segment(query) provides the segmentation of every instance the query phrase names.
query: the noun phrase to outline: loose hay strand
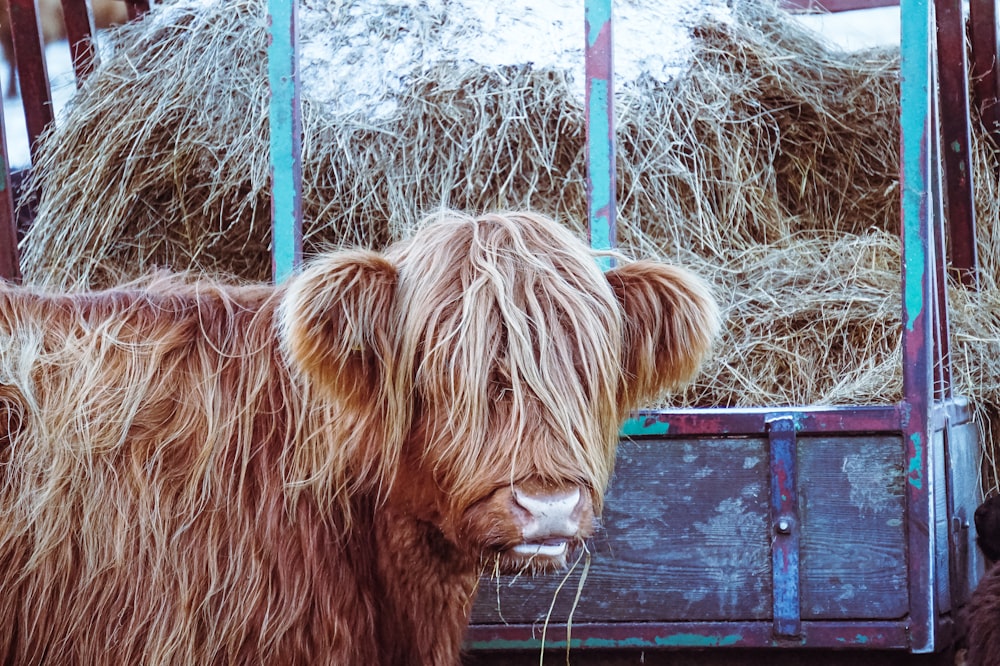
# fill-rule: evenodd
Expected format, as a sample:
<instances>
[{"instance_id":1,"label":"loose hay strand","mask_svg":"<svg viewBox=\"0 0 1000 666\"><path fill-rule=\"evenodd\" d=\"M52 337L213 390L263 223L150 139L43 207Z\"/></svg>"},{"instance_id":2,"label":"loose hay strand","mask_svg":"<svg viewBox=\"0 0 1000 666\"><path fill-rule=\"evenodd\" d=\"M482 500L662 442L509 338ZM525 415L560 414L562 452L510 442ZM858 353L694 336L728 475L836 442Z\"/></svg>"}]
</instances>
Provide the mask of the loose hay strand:
<instances>
[{"instance_id":1,"label":"loose hay strand","mask_svg":"<svg viewBox=\"0 0 1000 666\"><path fill-rule=\"evenodd\" d=\"M543 624L539 661L540 666L544 665L544 654L547 631L554 608L559 595L563 587L575 570L585 553L587 557L585 568L570 615L570 621L567 625L567 661L570 647L570 637L571 619L580 595L584 578L589 569L590 559L590 552L584 547L574 564L567 571L553 593L549 608Z\"/></svg>"},{"instance_id":2,"label":"loose hay strand","mask_svg":"<svg viewBox=\"0 0 1000 666\"><path fill-rule=\"evenodd\" d=\"M573 603L567 618L566 627L566 665L570 666L570 654L573 618L577 609L591 564L591 554L585 543L583 545L583 553L585 554L584 567L581 573ZM574 569L577 566L575 562Z\"/></svg>"}]
</instances>

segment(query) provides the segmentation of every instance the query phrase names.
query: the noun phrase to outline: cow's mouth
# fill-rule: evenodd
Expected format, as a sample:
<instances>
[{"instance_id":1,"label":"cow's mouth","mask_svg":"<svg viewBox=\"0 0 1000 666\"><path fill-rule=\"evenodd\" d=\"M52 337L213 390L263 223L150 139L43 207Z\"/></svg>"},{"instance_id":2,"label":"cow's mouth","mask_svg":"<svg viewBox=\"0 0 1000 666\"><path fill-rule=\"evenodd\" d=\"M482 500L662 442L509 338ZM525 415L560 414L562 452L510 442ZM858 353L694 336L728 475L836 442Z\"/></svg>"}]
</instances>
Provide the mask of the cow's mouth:
<instances>
[{"instance_id":1,"label":"cow's mouth","mask_svg":"<svg viewBox=\"0 0 1000 666\"><path fill-rule=\"evenodd\" d=\"M569 547L569 541L565 538L551 538L543 540L529 541L517 545L512 548L513 552L526 557L559 558L563 558L567 554Z\"/></svg>"}]
</instances>

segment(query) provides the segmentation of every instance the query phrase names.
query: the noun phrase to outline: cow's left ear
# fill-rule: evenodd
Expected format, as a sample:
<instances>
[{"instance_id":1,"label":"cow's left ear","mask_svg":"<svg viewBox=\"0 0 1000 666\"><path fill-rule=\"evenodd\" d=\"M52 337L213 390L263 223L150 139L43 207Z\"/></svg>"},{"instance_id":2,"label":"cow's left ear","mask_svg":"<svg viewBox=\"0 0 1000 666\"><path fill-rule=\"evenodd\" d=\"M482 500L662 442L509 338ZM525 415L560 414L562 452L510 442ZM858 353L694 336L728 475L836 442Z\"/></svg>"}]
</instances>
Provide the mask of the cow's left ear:
<instances>
[{"instance_id":1,"label":"cow's left ear","mask_svg":"<svg viewBox=\"0 0 1000 666\"><path fill-rule=\"evenodd\" d=\"M618 403L623 413L656 399L667 390L678 387L692 378L719 332L720 318L717 304L704 282L690 272L678 267L650 261L637 261L621 265L607 272L607 277L624 313L623 378Z\"/></svg>"},{"instance_id":2,"label":"cow's left ear","mask_svg":"<svg viewBox=\"0 0 1000 666\"><path fill-rule=\"evenodd\" d=\"M398 271L390 261L378 253L361 250L350 250L323 255L311 262L302 273L291 279L281 303L280 320L282 343L293 366L311 382L348 408L368 409L385 382L386 360L390 352L391 321L398 282Z\"/></svg>"}]
</instances>

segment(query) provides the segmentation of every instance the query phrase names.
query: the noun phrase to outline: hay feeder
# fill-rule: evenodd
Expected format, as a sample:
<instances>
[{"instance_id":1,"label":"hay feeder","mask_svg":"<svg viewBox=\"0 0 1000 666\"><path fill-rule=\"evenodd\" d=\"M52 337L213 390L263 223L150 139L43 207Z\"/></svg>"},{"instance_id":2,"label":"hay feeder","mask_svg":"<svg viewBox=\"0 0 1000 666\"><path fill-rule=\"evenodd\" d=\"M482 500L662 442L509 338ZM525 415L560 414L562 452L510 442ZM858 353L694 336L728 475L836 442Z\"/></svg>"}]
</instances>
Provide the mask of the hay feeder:
<instances>
[{"instance_id":1,"label":"hay feeder","mask_svg":"<svg viewBox=\"0 0 1000 666\"><path fill-rule=\"evenodd\" d=\"M950 242L962 280L974 275L975 257L954 250L969 247L959 230L963 185L946 180L957 172L936 151L953 130L934 114L935 99L927 93L939 76L942 97L953 84L944 68L927 67L935 52L955 45L954 37L928 44L928 25L934 12L913 0L903 0L904 31L903 144L903 323L902 400L888 405L658 409L637 414L624 428L616 479L607 502L604 532L591 544L592 562L563 579L483 580L468 637L468 648L483 660L570 646L576 663L602 663L608 650L636 652L664 649L749 648L823 648L928 653L945 651L961 632L955 620L982 570L968 523L980 497L978 433L967 401L950 391L944 257L944 219L953 233ZM588 138L592 193L610 193L610 201L590 196L590 225L597 244L614 242L614 155L608 135L598 132ZM297 256L301 210L294 191L288 209L275 212L274 244ZM591 95L588 127L611 127L607 96ZM587 16L610 18L610 0L586 0ZM273 143L279 126L272 124L272 159L296 151L295 141ZM949 206L946 212L933 183L944 173ZM610 84L610 70L588 67L589 78ZM276 176L286 190L295 190L297 180L279 168ZM597 40L588 56L595 62L611 45ZM7 257L0 269L16 275L16 258ZM968 149L968 128L953 139ZM292 100L276 95L273 103L294 108ZM938 10L941 25L954 15ZM297 137L294 113L287 132ZM608 36L592 24L587 34Z\"/></svg>"}]
</instances>

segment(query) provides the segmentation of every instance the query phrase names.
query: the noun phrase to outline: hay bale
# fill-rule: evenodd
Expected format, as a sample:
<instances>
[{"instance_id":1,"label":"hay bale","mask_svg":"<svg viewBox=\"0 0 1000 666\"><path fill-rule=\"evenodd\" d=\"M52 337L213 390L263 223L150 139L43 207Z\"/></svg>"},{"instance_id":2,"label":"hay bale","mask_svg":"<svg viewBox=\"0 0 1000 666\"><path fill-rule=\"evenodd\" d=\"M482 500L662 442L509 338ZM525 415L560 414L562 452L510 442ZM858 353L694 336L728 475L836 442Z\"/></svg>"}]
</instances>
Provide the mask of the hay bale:
<instances>
[{"instance_id":1,"label":"hay bale","mask_svg":"<svg viewBox=\"0 0 1000 666\"><path fill-rule=\"evenodd\" d=\"M834 239L816 238L796 240L778 247L759 245L721 257L714 270L707 260L695 269L714 272L719 291L727 296L726 308L728 324L711 363L680 399L682 404L702 406L730 406L885 403L898 400L902 392L900 331L899 242L895 235L875 230L863 235L847 235Z\"/></svg>"},{"instance_id":2,"label":"hay bale","mask_svg":"<svg viewBox=\"0 0 1000 666\"><path fill-rule=\"evenodd\" d=\"M786 240L809 231L824 235L865 234L870 228L897 231L899 216L898 167L898 51L880 50L846 53L831 50L769 2L734 2L732 21L707 21L695 26L696 50L687 71L668 84L644 80L621 112L619 170L623 173L622 212L627 217L644 220L641 230L687 246L704 256Z\"/></svg>"},{"instance_id":3,"label":"hay bale","mask_svg":"<svg viewBox=\"0 0 1000 666\"><path fill-rule=\"evenodd\" d=\"M46 137L33 186L40 195L38 220L24 244L24 270L29 281L67 286L107 284L160 265L264 279L268 277L269 214L265 3L261 0L171 5L116 34L116 51L88 80L61 123ZM374 119L355 109L331 114L320 100L303 99L303 204L307 253L328 242L381 246L422 213L445 205L472 210L507 207L568 208L577 220L584 209L582 171L583 111L569 93L564 73L523 67L487 68L470 63L441 63L413 73L391 112ZM332 3L327 12L313 12L328 24L315 27L351 40L350 3ZM412 15L410 21L434 21L433 11ZM382 27L388 34L400 28L389 19Z\"/></svg>"},{"instance_id":4,"label":"hay bale","mask_svg":"<svg viewBox=\"0 0 1000 666\"><path fill-rule=\"evenodd\" d=\"M262 0L240 0L228 3L177 4L117 33L117 51L87 82L65 119L45 143L35 186L41 196L38 224L25 243L25 270L32 281L102 284L161 265L265 278L268 266L269 218L264 10ZM894 217L895 141L893 106L884 99L896 93L892 59L832 55L767 1L736 3L731 15L707 12L692 31L696 46L686 72L669 81L647 75L622 82L619 103L620 210L624 244L687 248L709 257L737 242L744 245L787 237L792 229L865 230ZM304 98L304 202L307 244L342 242L382 245L421 212L444 205L473 210L529 206L568 221L585 219L583 109L576 82L563 70L522 65L490 66L455 61L428 64L405 77L388 112L376 104L374 117L356 104L346 110ZM332 36L329 52L341 54L360 29L350 2L310 13L318 33ZM413 4L408 15L365 19L363 30L381 30L370 41L387 41L403 28L436 36L441 15Z\"/></svg>"},{"instance_id":5,"label":"hay bale","mask_svg":"<svg viewBox=\"0 0 1000 666\"><path fill-rule=\"evenodd\" d=\"M726 11L702 11L691 31L694 54L675 78L644 74L623 81L617 98L620 235L625 251L683 262L714 280L729 324L714 362L676 404L704 406L891 403L901 399L899 331L898 51L833 51L769 2L741 0ZM89 79L63 122L46 138L34 185L40 197L39 217L24 246L25 273L32 282L100 285L165 265L263 279L268 275L269 216L265 71L265 21L262 0L234 0L224 3L167 6L157 17L120 30L115 54ZM461 61L428 62L384 83L385 98L361 99L336 108L308 96L304 101L304 199L306 252L328 243L385 244L425 211L444 205L471 210L527 206L572 224L585 220L583 107L574 75L560 68ZM1000 272L995 225L980 224L983 291L952 290L956 388L972 398L985 425L1000 408L1000 320ZM351 2L305 4L330 40L328 51L341 57L353 38L381 42L405 29L430 39L461 39L439 3L396 3L385 17L362 16ZM982 221L1000 216L996 153L981 140L976 147L977 206Z\"/></svg>"}]
</instances>

